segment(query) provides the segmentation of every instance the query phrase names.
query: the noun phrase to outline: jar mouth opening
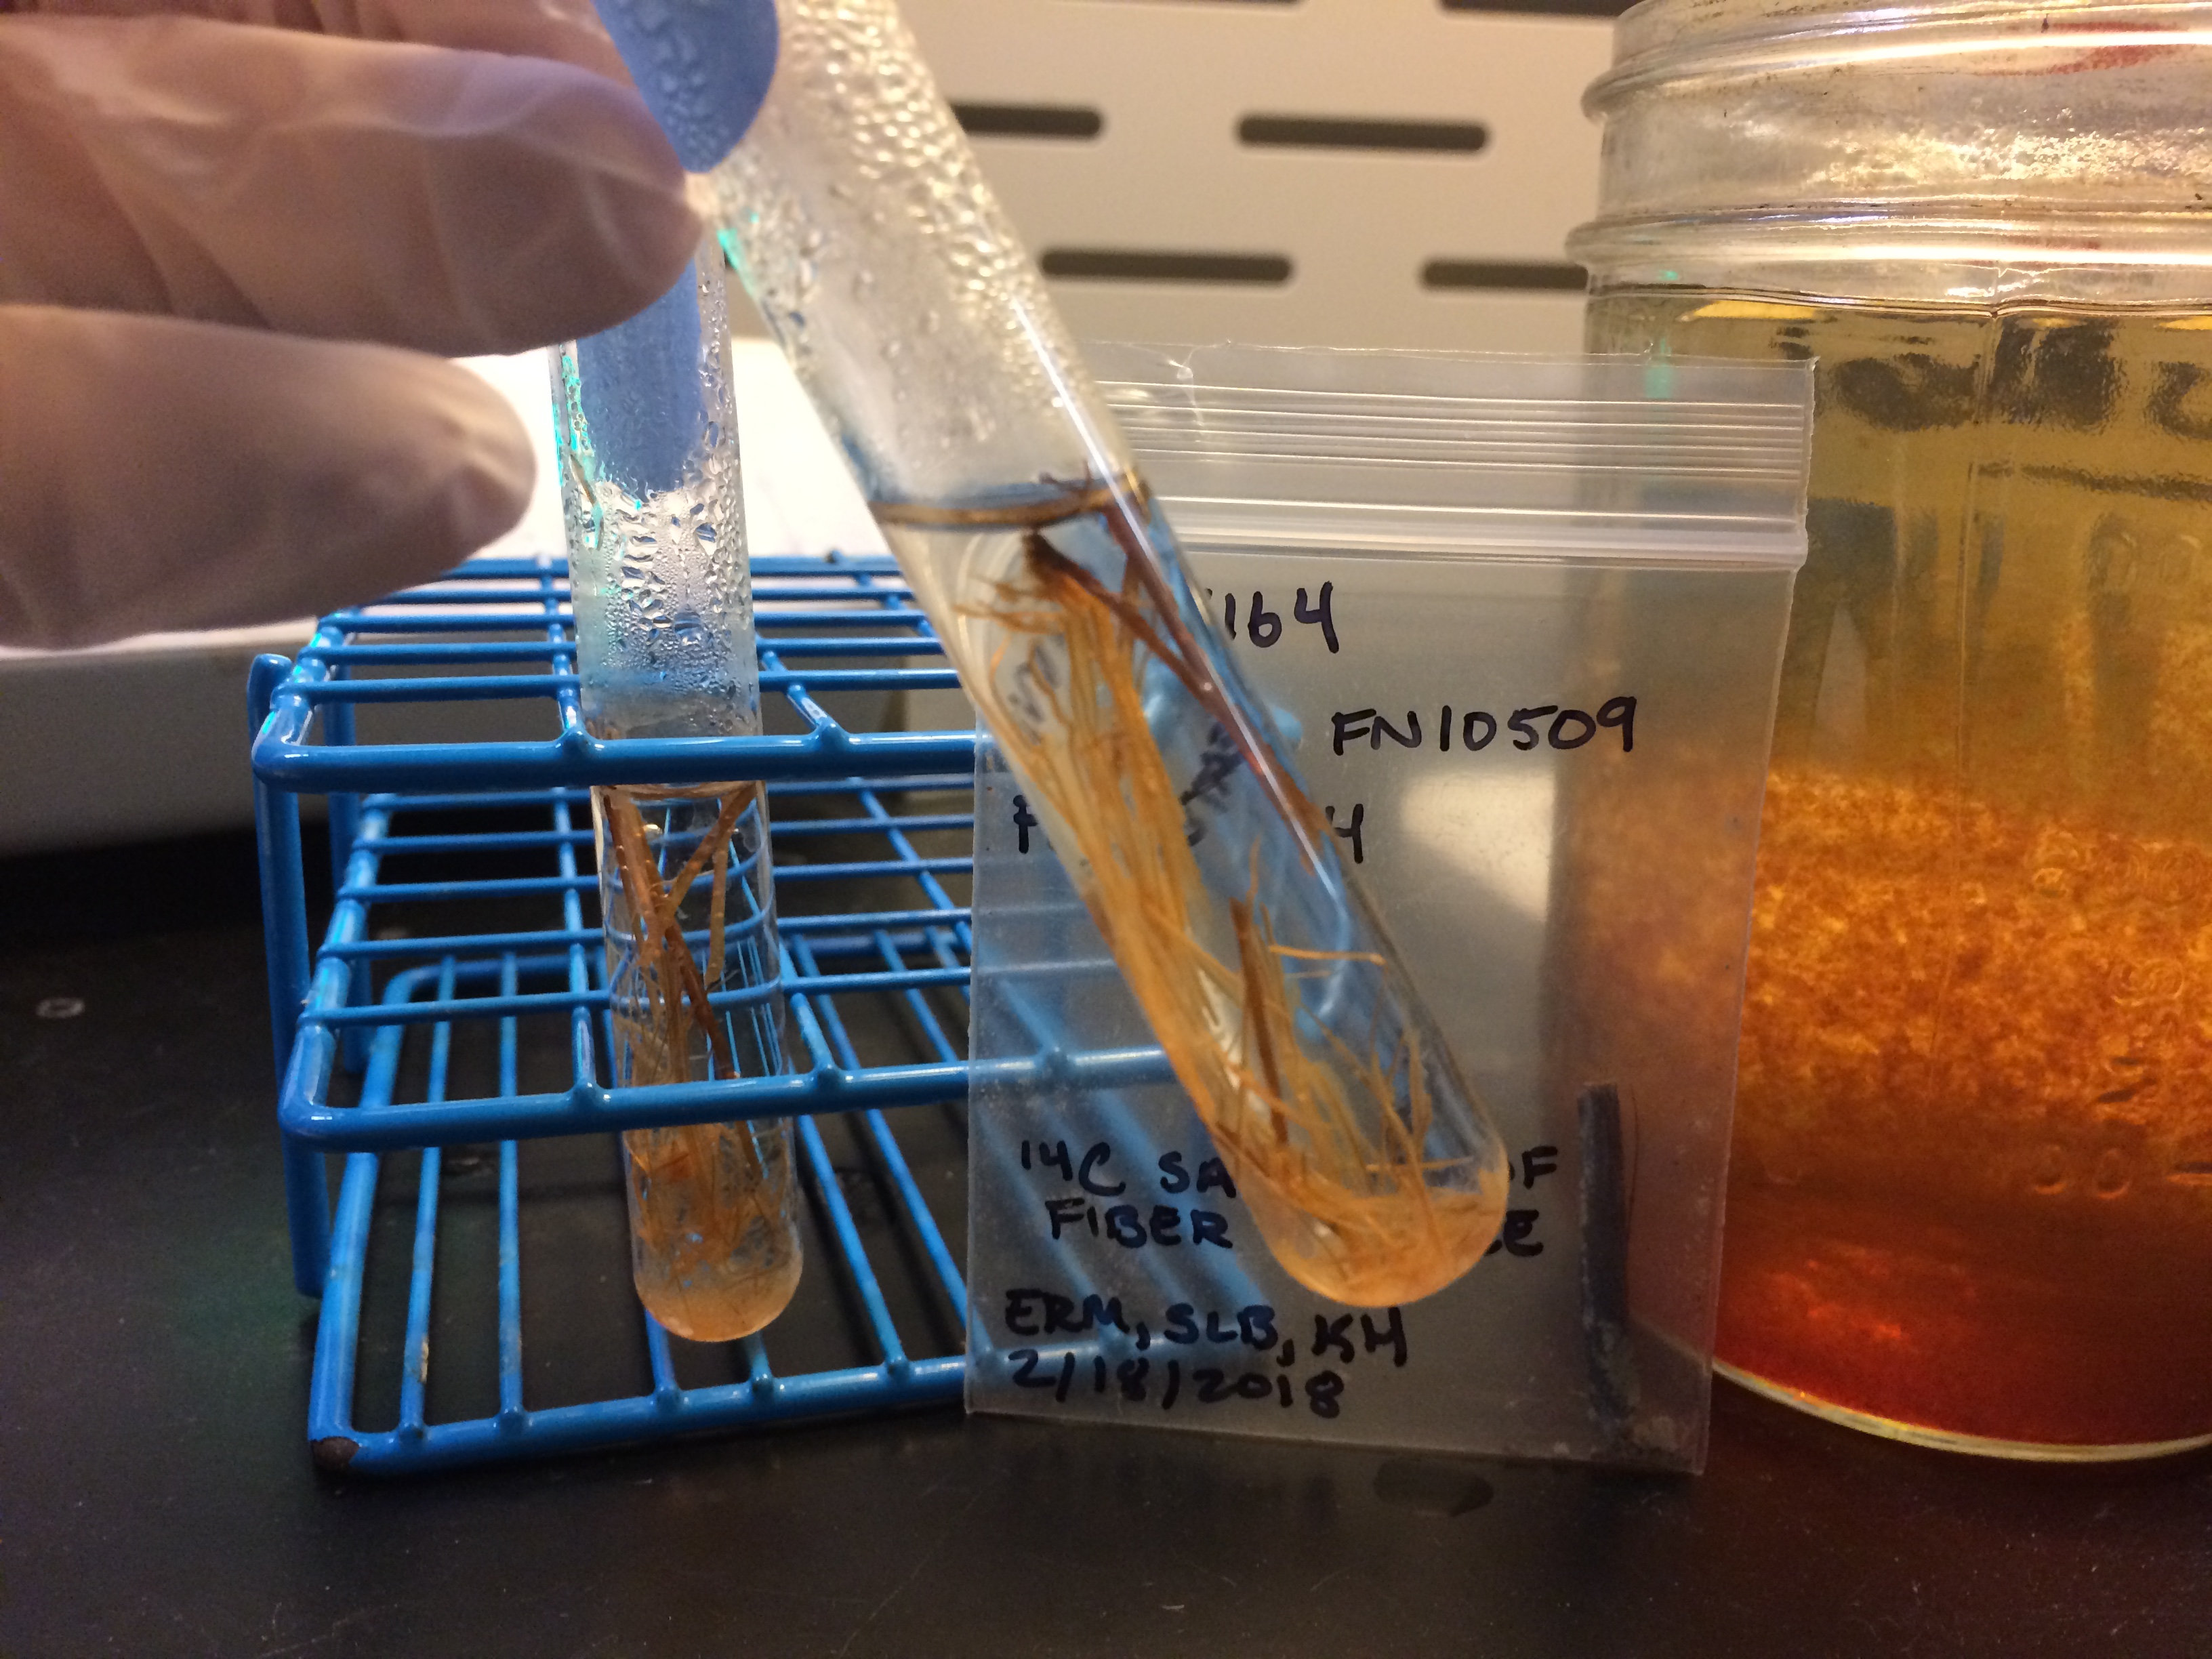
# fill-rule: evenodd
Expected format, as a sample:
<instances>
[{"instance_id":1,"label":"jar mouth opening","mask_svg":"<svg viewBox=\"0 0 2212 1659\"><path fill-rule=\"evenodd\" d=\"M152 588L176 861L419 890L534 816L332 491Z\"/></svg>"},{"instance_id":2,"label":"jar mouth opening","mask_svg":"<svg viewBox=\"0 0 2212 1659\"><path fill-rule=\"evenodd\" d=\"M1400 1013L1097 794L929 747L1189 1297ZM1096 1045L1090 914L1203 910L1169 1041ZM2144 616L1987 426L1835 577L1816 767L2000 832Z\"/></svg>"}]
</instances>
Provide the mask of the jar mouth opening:
<instances>
[{"instance_id":1,"label":"jar mouth opening","mask_svg":"<svg viewBox=\"0 0 2212 1659\"><path fill-rule=\"evenodd\" d=\"M1954 304L2037 299L2172 307L2212 303L2212 212L2083 212L2014 216L1920 213L1869 204L1833 210L1624 216L1587 222L1569 234L1566 252L1589 270L1593 287L1685 285L1769 289Z\"/></svg>"},{"instance_id":2,"label":"jar mouth opening","mask_svg":"<svg viewBox=\"0 0 2212 1659\"><path fill-rule=\"evenodd\" d=\"M1854 64L2029 54L2045 58L2080 58L2088 68L2121 68L2148 54L2212 50L2212 0L1925 0L1924 3L1870 7L1802 0L1638 0L1616 24L1614 63L1587 89L1583 106L1592 117L1602 116L1626 96L1649 85L1698 76L1786 72Z\"/></svg>"}]
</instances>

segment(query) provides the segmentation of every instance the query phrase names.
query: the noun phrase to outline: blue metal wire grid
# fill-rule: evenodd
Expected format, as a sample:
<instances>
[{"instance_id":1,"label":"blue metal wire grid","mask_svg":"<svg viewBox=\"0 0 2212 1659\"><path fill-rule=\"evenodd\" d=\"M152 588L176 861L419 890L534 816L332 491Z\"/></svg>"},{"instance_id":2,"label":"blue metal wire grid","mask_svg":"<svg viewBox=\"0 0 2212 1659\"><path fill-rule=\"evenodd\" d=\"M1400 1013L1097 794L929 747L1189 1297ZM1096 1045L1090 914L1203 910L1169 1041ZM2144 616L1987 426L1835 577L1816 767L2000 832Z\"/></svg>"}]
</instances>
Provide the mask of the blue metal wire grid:
<instances>
[{"instance_id":1,"label":"blue metal wire grid","mask_svg":"<svg viewBox=\"0 0 2212 1659\"><path fill-rule=\"evenodd\" d=\"M944 689L957 683L891 561L836 556L754 561L763 696L798 730L747 738L602 742L583 729L563 566L556 560L475 560L441 581L325 619L296 662L264 657L252 675L253 764L295 1282L321 1301L309 1411L309 1441L325 1465L384 1473L552 1452L817 1414L872 1411L958 1398L962 1358L912 1354L839 1181L817 1115L850 1113L902 1237L957 1328L965 1297L959 1268L886 1112L963 1101L970 915L955 895L971 860L926 844L972 831L972 816L937 799L972 787L973 733L854 729L821 700ZM742 1380L685 1387L662 1327L635 1309L651 1386L634 1395L534 1407L525 1395L521 1142L653 1124L795 1116L810 1199L833 1259L807 1270L839 1275L873 1353L860 1364L784 1374L769 1363L775 1330L742 1344ZM704 781L733 777L766 780L774 826L783 978L805 1072L620 1091L603 1086L607 1009L590 854L589 784ZM443 1151L489 1141L497 1146L496 1410L433 1422L427 1389L439 1270ZM366 1428L354 1419L377 1194L386 1159L420 1148L395 1424ZM536 707L549 730L543 738L441 742L365 740L356 717L365 707L489 702ZM336 902L319 950L310 952L298 802L314 793L329 798ZM857 996L895 999L916 1053L867 1064L844 1006ZM526 1030L565 1026L565 1076L532 1088ZM465 1087L454 1063L457 1037L494 1056ZM346 1154L335 1211L329 1200L325 1154ZM868 909L823 909L824 896L868 892ZM408 879L416 863L461 864L440 879Z\"/></svg>"}]
</instances>

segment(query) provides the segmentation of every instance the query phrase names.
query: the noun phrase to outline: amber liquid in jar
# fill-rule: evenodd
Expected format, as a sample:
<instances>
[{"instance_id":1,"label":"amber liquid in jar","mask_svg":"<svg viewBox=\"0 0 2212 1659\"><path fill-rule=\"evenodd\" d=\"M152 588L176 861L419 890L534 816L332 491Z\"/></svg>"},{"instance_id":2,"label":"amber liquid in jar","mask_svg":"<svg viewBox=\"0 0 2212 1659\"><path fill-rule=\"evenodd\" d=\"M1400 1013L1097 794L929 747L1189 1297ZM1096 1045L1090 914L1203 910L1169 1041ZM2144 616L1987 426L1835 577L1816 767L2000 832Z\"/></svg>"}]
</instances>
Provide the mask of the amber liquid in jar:
<instances>
[{"instance_id":1,"label":"amber liquid in jar","mask_svg":"<svg viewBox=\"0 0 2212 1659\"><path fill-rule=\"evenodd\" d=\"M1592 349L1819 360L1808 563L1796 588L1762 833L1727 1220L1717 1357L1739 1376L1810 1406L1904 1437L2054 1458L2131 1455L2212 1437L2212 315L2057 307L1905 308L1663 288L1604 293L1591 301Z\"/></svg>"}]
</instances>

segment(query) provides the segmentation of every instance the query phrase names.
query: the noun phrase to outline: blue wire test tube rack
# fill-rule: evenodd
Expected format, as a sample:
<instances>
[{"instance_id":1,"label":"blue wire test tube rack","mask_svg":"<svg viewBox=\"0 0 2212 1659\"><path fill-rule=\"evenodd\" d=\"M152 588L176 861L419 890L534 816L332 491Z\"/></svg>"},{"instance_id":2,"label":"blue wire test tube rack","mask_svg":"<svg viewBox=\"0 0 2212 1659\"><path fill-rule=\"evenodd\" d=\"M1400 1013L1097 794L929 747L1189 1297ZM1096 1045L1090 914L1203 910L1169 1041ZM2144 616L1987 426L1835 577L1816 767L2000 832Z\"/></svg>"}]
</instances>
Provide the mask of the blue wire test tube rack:
<instances>
[{"instance_id":1,"label":"blue wire test tube rack","mask_svg":"<svg viewBox=\"0 0 2212 1659\"><path fill-rule=\"evenodd\" d=\"M891 697L957 684L891 560L836 556L752 561L768 736L603 742L583 729L563 561L477 558L437 582L324 618L296 660L262 657L252 673L253 767L287 1197L297 1288L320 1299L307 1433L318 1464L358 1473L397 1473L958 1400L965 1288L940 1212L963 1200L974 732L867 729ZM802 1072L618 1091L606 1088L607 1001L592 858L591 785L762 779L772 805L782 971ZM763 1334L726 1346L674 1343L630 1292L613 1132L648 1124L796 1115L811 1226L799 1302ZM301 797L328 799L335 902L319 947L311 947ZM483 713L451 706L491 702L538 721L543 737L423 741L407 725ZM580 1364L538 1363L550 1342ZM334 1204L326 1158L343 1156Z\"/></svg>"}]
</instances>

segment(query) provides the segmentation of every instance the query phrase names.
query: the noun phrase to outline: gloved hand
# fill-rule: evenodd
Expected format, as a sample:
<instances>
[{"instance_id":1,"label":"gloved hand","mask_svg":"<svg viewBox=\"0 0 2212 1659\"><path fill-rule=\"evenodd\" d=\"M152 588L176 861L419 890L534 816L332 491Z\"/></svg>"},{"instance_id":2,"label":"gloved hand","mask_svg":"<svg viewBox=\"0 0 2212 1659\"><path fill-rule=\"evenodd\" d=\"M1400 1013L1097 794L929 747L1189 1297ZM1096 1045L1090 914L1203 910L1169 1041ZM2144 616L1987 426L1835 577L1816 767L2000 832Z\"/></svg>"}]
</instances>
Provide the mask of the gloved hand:
<instances>
[{"instance_id":1,"label":"gloved hand","mask_svg":"<svg viewBox=\"0 0 2212 1659\"><path fill-rule=\"evenodd\" d=\"M675 155L630 86L586 0L0 0L0 643L77 645L152 629L234 624L309 614L430 576L503 532L527 504L535 465L525 434L501 398L467 371L425 355L514 351L597 331L634 313L668 289L701 234Z\"/></svg>"}]
</instances>

